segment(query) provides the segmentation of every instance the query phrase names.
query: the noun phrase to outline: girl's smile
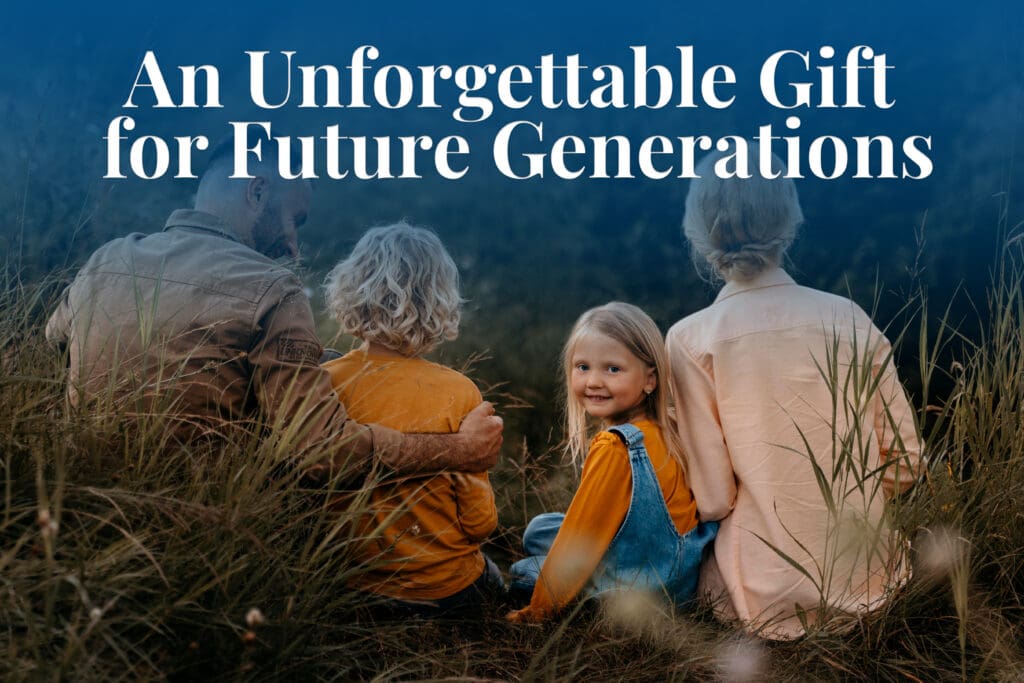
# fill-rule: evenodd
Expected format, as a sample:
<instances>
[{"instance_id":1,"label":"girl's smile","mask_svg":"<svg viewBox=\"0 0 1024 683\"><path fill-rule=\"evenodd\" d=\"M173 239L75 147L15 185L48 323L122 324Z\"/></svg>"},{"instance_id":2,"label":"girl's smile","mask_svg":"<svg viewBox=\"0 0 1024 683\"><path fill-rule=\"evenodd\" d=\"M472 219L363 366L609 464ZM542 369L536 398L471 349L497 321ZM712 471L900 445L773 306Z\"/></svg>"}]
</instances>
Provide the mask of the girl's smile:
<instances>
[{"instance_id":1,"label":"girl's smile","mask_svg":"<svg viewBox=\"0 0 1024 683\"><path fill-rule=\"evenodd\" d=\"M625 422L634 416L635 409L643 403L646 395L653 391L657 384L655 372L632 353L621 343L605 335L594 332L581 336L573 348L570 384L573 395L580 401L588 414L609 423Z\"/></svg>"}]
</instances>

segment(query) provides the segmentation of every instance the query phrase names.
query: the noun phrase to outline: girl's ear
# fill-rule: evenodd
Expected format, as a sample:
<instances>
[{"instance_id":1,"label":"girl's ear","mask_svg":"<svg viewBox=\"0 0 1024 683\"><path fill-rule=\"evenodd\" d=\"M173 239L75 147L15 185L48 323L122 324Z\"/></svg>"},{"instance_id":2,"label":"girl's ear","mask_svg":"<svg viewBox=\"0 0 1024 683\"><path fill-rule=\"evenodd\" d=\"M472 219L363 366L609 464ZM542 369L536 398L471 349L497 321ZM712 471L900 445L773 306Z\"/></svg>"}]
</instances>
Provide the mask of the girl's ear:
<instances>
[{"instance_id":1,"label":"girl's ear","mask_svg":"<svg viewBox=\"0 0 1024 683\"><path fill-rule=\"evenodd\" d=\"M656 389L658 384L657 379L657 375L654 368L648 368L644 386L644 392L649 395Z\"/></svg>"}]
</instances>

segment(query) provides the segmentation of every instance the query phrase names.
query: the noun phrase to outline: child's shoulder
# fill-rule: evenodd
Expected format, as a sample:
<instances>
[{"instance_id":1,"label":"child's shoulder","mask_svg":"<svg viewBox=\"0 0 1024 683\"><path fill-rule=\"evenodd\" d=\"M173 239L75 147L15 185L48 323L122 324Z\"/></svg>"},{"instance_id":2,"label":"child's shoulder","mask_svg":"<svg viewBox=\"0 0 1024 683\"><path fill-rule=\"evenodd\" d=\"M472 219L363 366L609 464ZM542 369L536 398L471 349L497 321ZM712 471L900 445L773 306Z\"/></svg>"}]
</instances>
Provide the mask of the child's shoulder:
<instances>
[{"instance_id":1,"label":"child's shoulder","mask_svg":"<svg viewBox=\"0 0 1024 683\"><path fill-rule=\"evenodd\" d=\"M480 400L480 393L475 383L465 375L449 367L417 357L407 358L397 358L376 356L361 349L356 349L339 358L329 361L322 366L329 372L336 384L339 380L371 376L379 381L385 381L407 387L465 397L469 400L475 399L478 404Z\"/></svg>"},{"instance_id":2,"label":"child's shoulder","mask_svg":"<svg viewBox=\"0 0 1024 683\"><path fill-rule=\"evenodd\" d=\"M323 368L330 370L335 370L341 368L350 368L348 367L362 368L370 365L372 361L372 357L368 355L366 351L362 349L353 349L344 354L331 359L321 364Z\"/></svg>"},{"instance_id":3,"label":"child's shoulder","mask_svg":"<svg viewBox=\"0 0 1024 683\"><path fill-rule=\"evenodd\" d=\"M620 436L620 432L612 431L613 426L597 433L591 442L591 447L612 448L619 449L624 451L628 450L625 433ZM642 419L628 425L634 427L640 431L644 445L648 447L652 444L660 444L664 441L660 425L652 419Z\"/></svg>"},{"instance_id":4,"label":"child's shoulder","mask_svg":"<svg viewBox=\"0 0 1024 683\"><path fill-rule=\"evenodd\" d=\"M464 374L447 366L420 358L413 359L416 363L417 371L432 378L437 381L458 390L479 395L479 390L473 380Z\"/></svg>"},{"instance_id":5,"label":"child's shoulder","mask_svg":"<svg viewBox=\"0 0 1024 683\"><path fill-rule=\"evenodd\" d=\"M605 429L597 433L592 439L590 443L590 453L592 454L598 451L613 451L625 453L629 450L623 437L609 429Z\"/></svg>"}]
</instances>

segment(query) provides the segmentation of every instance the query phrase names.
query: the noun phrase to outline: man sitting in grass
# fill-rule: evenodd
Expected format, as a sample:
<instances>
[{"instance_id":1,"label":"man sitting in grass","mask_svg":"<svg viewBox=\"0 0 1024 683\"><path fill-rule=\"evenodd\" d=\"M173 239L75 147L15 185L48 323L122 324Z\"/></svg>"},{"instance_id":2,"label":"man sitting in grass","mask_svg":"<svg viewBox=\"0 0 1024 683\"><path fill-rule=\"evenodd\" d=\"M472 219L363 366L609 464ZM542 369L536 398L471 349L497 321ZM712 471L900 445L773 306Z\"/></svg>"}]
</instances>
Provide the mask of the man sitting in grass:
<instances>
[{"instance_id":1,"label":"man sitting in grass","mask_svg":"<svg viewBox=\"0 0 1024 683\"><path fill-rule=\"evenodd\" d=\"M233 426L255 426L279 437L282 451L313 470L366 472L374 460L395 471L482 470L494 465L501 442L502 421L485 401L468 414L457 434L405 435L381 426L356 424L336 397L328 375L318 364L322 349L316 335L311 310L299 278L273 259L298 256L297 230L305 222L312 198L311 184L302 180L285 181L276 170L277 159L268 154L250 167L251 179L231 179L231 144L216 148L198 187L194 209L173 211L162 232L146 235L134 233L107 243L93 254L64 293L46 328L47 339L67 346L70 361L68 393L71 404L126 416L142 425L148 416L161 416L163 433L171 445L191 445L197 440L226 439Z\"/></svg>"}]
</instances>

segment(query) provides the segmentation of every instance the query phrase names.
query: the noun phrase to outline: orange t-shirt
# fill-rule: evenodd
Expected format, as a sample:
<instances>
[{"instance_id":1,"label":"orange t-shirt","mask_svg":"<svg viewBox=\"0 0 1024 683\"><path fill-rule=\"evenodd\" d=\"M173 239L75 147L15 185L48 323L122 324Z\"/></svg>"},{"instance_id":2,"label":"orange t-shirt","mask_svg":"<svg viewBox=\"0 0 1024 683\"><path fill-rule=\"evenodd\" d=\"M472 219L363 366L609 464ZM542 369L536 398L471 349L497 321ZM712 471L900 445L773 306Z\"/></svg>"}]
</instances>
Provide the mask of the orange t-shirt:
<instances>
[{"instance_id":1,"label":"orange t-shirt","mask_svg":"<svg viewBox=\"0 0 1024 683\"><path fill-rule=\"evenodd\" d=\"M520 620L537 621L550 616L577 596L597 568L626 517L631 502L632 476L627 446L618 436L603 430L592 439L582 471L580 485L570 504L559 532L544 562L529 605L518 613ZM644 443L669 513L678 532L682 535L694 528L698 521L695 503L682 468L669 454L659 426L652 421L644 419L634 423L644 434Z\"/></svg>"},{"instance_id":2,"label":"orange t-shirt","mask_svg":"<svg viewBox=\"0 0 1024 683\"><path fill-rule=\"evenodd\" d=\"M368 568L350 582L351 587L401 600L429 600L447 597L467 587L483 573L484 562L479 543L496 527L497 517L493 492L486 473L446 472L434 475L389 478L377 483L370 493L366 514L360 519L356 533L368 540L360 546L358 559ZM376 356L360 349L325 364L336 392L353 419L364 424L374 423L408 433L450 433L457 432L463 417L483 400L475 384L459 372L419 358L397 358Z\"/></svg>"}]
</instances>

